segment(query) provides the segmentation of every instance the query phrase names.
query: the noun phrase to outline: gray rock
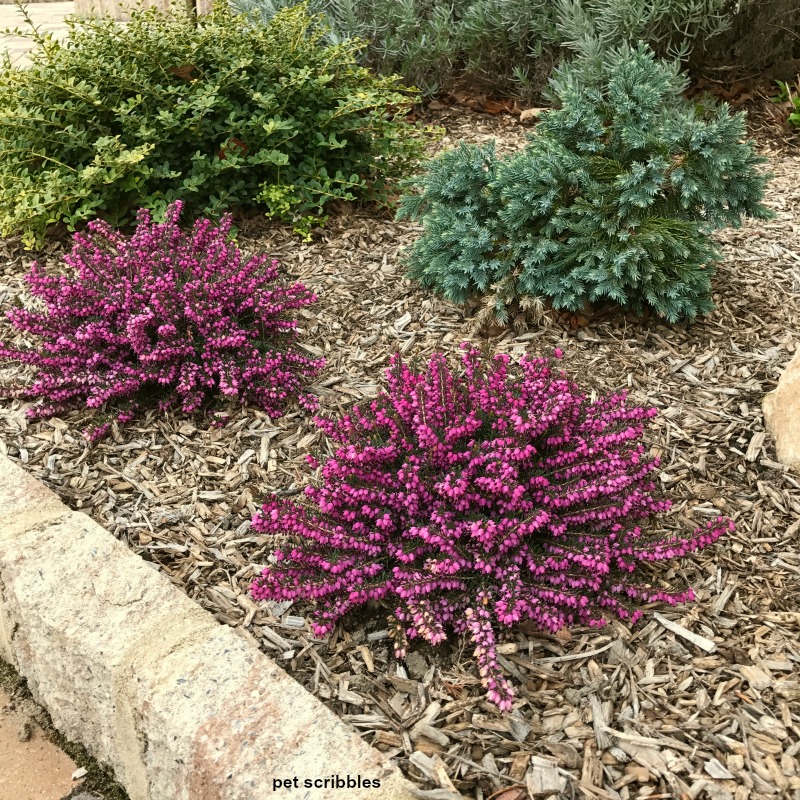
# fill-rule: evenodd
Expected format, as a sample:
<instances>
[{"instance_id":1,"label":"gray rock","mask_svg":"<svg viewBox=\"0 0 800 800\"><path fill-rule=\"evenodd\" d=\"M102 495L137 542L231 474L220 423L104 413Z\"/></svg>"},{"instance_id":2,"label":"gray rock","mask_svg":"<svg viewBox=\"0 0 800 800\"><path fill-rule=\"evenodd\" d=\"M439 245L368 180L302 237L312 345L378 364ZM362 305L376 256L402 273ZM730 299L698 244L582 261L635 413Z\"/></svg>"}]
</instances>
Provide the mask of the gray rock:
<instances>
[{"instance_id":1,"label":"gray rock","mask_svg":"<svg viewBox=\"0 0 800 800\"><path fill-rule=\"evenodd\" d=\"M572 688L566 688L563 693L564 699L572 705L576 707L580 705L582 696L580 691Z\"/></svg>"},{"instance_id":2,"label":"gray rock","mask_svg":"<svg viewBox=\"0 0 800 800\"><path fill-rule=\"evenodd\" d=\"M413 679L422 681L429 667L428 663L424 657L419 653L415 651L408 654L405 660L405 664L409 674Z\"/></svg>"},{"instance_id":3,"label":"gray rock","mask_svg":"<svg viewBox=\"0 0 800 800\"><path fill-rule=\"evenodd\" d=\"M33 728L30 722L26 720L19 727L17 731L17 737L20 742L25 742L29 741L32 735Z\"/></svg>"},{"instance_id":4,"label":"gray rock","mask_svg":"<svg viewBox=\"0 0 800 800\"><path fill-rule=\"evenodd\" d=\"M354 643L358 645L362 644L367 640L366 631L362 628L358 628L352 632L351 636Z\"/></svg>"}]
</instances>

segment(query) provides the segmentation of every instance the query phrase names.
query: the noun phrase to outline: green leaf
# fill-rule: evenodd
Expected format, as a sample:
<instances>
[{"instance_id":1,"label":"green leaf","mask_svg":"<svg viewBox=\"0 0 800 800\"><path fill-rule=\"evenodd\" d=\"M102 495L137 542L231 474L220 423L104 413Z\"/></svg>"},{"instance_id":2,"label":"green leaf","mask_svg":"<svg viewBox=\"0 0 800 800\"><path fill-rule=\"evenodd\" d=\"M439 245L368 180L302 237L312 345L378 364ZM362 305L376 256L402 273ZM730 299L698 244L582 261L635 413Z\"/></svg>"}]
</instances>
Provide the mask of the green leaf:
<instances>
[{"instance_id":1,"label":"green leaf","mask_svg":"<svg viewBox=\"0 0 800 800\"><path fill-rule=\"evenodd\" d=\"M99 212L115 224L129 224L140 206L156 208L185 192L189 214L219 213L232 206L265 210L293 224L302 216L304 226L324 217L324 204L343 195L381 202L388 200L394 184L414 169L430 136L422 126L408 124L392 111L419 99L395 78L378 77L356 65L357 46L331 44L305 7L298 5L263 23L250 21L223 7L197 21L148 9L136 12L124 27L107 20L77 18L69 22L65 42L32 51L30 68L21 71L0 65L0 231L39 241L54 219L75 225ZM272 184L281 187L277 194L261 191ZM344 179L349 173L361 176L357 182Z\"/></svg>"}]
</instances>

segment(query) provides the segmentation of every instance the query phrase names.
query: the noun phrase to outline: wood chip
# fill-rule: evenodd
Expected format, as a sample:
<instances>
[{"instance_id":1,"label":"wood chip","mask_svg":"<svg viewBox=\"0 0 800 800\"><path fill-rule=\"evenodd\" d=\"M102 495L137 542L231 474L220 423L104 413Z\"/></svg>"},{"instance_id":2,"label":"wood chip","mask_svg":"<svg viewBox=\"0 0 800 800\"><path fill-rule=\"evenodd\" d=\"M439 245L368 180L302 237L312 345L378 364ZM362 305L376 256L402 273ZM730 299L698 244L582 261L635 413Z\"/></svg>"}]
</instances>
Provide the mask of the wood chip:
<instances>
[{"instance_id":1,"label":"wood chip","mask_svg":"<svg viewBox=\"0 0 800 800\"><path fill-rule=\"evenodd\" d=\"M705 763L704 770L713 778L722 780L733 779L734 777L715 757Z\"/></svg>"},{"instance_id":2,"label":"wood chip","mask_svg":"<svg viewBox=\"0 0 800 800\"><path fill-rule=\"evenodd\" d=\"M534 756L531 759L531 765L526 775L526 786L531 797L543 797L563 791L566 786L566 778L561 775L556 765L552 762L540 757Z\"/></svg>"},{"instance_id":3,"label":"wood chip","mask_svg":"<svg viewBox=\"0 0 800 800\"><path fill-rule=\"evenodd\" d=\"M771 686L773 682L772 677L762 669L756 666L746 665L739 668L743 677L747 680L751 687L757 690L763 690Z\"/></svg>"},{"instance_id":4,"label":"wood chip","mask_svg":"<svg viewBox=\"0 0 800 800\"><path fill-rule=\"evenodd\" d=\"M556 347L564 349L563 367L591 397L625 388L633 404L659 409L642 434L649 453L660 456L659 482L674 508L652 523L680 538L719 513L735 519L737 531L678 562L643 565L641 577L655 587L691 585L698 599L675 609L652 605L635 627L614 619L602 629L577 626L553 636L525 624L507 630L498 650L517 694L513 715L500 714L486 702L471 647L454 638L430 653L417 681L394 659L385 613L352 615L324 640L312 636L307 604L253 603L247 589L270 559L276 540L254 533L249 524L265 496L298 497L314 475L305 458L331 449L307 412L292 405L274 421L256 408L230 405L217 417L148 412L91 448L80 434L93 415L79 410L52 420L30 421L20 400L6 397L0 405L0 450L46 484L71 508L85 512L227 625L260 647L347 724L393 759L428 800L513 799L519 791L616 800L645 797L738 800L791 797L800 789L800 615L797 590L800 571L800 477L776 461L773 442L764 430L761 403L800 344L800 151L760 136L759 145L773 174L765 201L776 213L775 220L751 220L713 235L723 255L712 279L715 310L687 325L637 319L607 305L585 310L581 328L553 313L547 326L471 335L472 308L456 306L405 278L403 252L419 235L420 226L373 215L365 208L333 216L311 242L301 242L287 226L243 219L237 238L244 249L277 257L288 279L305 282L320 299L301 314L303 351L328 359L326 370L310 386L326 416L375 395L385 384L383 371L393 351L424 362L435 349L457 358L459 343L469 338L494 352L546 354ZM508 114L488 115L446 104L426 119L447 131L431 150L495 139L500 154L519 152L531 130ZM0 297L30 299L24 279L32 256L11 239L0 240ZM53 275L59 270L65 242L52 241L36 256ZM0 341L10 345L22 340L0 313ZM0 383L19 377L20 370L0 359Z\"/></svg>"},{"instance_id":5,"label":"wood chip","mask_svg":"<svg viewBox=\"0 0 800 800\"><path fill-rule=\"evenodd\" d=\"M680 636L706 652L711 653L715 652L717 648L717 644L703 636L694 633L683 626L668 619L658 612L654 612L653 616L659 623L672 632Z\"/></svg>"}]
</instances>

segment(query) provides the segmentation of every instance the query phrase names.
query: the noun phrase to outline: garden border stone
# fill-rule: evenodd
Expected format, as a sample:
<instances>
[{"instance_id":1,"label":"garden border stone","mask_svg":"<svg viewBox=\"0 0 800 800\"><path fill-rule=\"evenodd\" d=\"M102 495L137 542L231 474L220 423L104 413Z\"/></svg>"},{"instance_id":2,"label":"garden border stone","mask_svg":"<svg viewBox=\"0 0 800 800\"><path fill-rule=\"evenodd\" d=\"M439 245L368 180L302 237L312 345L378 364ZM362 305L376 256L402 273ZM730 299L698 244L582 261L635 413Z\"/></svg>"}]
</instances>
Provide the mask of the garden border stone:
<instances>
[{"instance_id":1,"label":"garden border stone","mask_svg":"<svg viewBox=\"0 0 800 800\"><path fill-rule=\"evenodd\" d=\"M411 800L415 792L394 764L370 746L249 641L223 625L86 514L69 510L50 490L0 454L0 655L24 676L35 699L48 709L55 726L68 738L82 742L97 760L110 764L132 800L248 800L270 794L289 800L326 800L333 797L379 800ZM338 778L346 785L306 788L303 782ZM347 786L348 775L352 781L381 781L378 789Z\"/></svg>"},{"instance_id":2,"label":"garden border stone","mask_svg":"<svg viewBox=\"0 0 800 800\"><path fill-rule=\"evenodd\" d=\"M792 359L786 364L775 389L763 396L762 405L766 428L774 442L777 460L800 474L800 347L798 347Z\"/></svg>"}]
</instances>

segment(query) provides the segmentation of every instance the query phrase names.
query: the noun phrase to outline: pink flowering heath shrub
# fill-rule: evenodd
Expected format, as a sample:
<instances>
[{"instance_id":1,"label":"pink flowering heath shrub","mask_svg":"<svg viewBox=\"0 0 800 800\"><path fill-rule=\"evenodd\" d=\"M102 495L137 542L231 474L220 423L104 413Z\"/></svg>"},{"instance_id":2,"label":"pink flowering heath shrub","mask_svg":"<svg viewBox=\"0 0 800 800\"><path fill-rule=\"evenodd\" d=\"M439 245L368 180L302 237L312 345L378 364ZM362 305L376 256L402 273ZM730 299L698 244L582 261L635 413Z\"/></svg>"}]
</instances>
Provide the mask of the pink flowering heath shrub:
<instances>
[{"instance_id":1,"label":"pink flowering heath shrub","mask_svg":"<svg viewBox=\"0 0 800 800\"><path fill-rule=\"evenodd\" d=\"M178 225L183 204L179 200L168 207L163 224L154 222L146 209L139 212L137 230L128 238L101 221L90 222L85 232L74 235L72 251L63 259L73 274L48 276L37 262L26 277L32 294L43 302L43 310L12 309L8 316L16 328L39 337L37 345L21 349L0 344L0 354L39 369L33 385L12 390L14 395L39 401L27 411L31 418L47 417L80 406L107 409L121 422L130 421L143 400L156 400L161 411L175 406L186 412L196 411L212 394L258 406L272 416L279 416L287 402L296 397L313 407L313 400L300 392L302 379L316 374L324 363L296 352L291 346L297 334L297 324L289 312L312 304L317 298L301 284L278 284L278 263L263 255L247 259L229 238L231 219L226 216L218 226L206 219L198 220L187 234ZM98 439L109 430L110 421L93 429L91 439Z\"/></svg>"},{"instance_id":2,"label":"pink flowering heath shrub","mask_svg":"<svg viewBox=\"0 0 800 800\"><path fill-rule=\"evenodd\" d=\"M683 538L646 528L640 523L669 507L669 501L652 497L658 460L647 456L639 438L655 410L628 406L624 393L591 401L547 358L523 357L516 368L505 354L487 360L465 343L461 370L453 371L442 354L433 355L425 370L414 369L395 357L388 372L388 389L366 407L356 407L339 421L318 420L318 425L341 446L322 466L320 484L306 488L304 502L276 498L265 504L253 522L254 531L289 537L250 589L256 599L315 601L313 631L324 636L346 612L375 599L395 608L390 620L397 658L404 658L409 639L420 637L435 645L445 639L448 631L469 635L487 698L502 710L510 710L515 692L498 665L496 641L503 629L525 619L552 633L570 624L602 625L609 613L634 622L641 614L635 605L659 600L672 604L692 599L692 591L653 589L639 574L642 563L677 558L713 542L734 524L721 517Z\"/></svg>"}]
</instances>

